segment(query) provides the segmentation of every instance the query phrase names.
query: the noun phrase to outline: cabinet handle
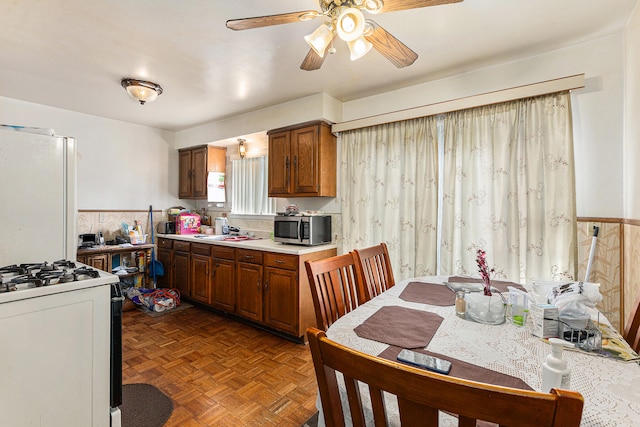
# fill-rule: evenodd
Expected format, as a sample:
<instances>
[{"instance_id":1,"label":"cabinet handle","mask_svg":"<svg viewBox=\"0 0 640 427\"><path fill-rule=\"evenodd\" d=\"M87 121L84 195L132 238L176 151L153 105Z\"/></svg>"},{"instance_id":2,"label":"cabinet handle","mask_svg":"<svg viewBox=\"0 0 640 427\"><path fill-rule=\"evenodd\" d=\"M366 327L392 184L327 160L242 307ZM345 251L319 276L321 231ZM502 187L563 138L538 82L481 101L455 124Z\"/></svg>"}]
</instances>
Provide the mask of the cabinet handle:
<instances>
[{"instance_id":1,"label":"cabinet handle","mask_svg":"<svg viewBox=\"0 0 640 427\"><path fill-rule=\"evenodd\" d=\"M215 264L212 269L212 273L211 276L212 278L216 276L215 275L216 271L219 266L219 264Z\"/></svg>"},{"instance_id":2,"label":"cabinet handle","mask_svg":"<svg viewBox=\"0 0 640 427\"><path fill-rule=\"evenodd\" d=\"M288 155L286 158L286 185L288 188L290 181L290 163Z\"/></svg>"},{"instance_id":3,"label":"cabinet handle","mask_svg":"<svg viewBox=\"0 0 640 427\"><path fill-rule=\"evenodd\" d=\"M265 292L269 292L268 291L269 282L267 281L265 281Z\"/></svg>"},{"instance_id":4,"label":"cabinet handle","mask_svg":"<svg viewBox=\"0 0 640 427\"><path fill-rule=\"evenodd\" d=\"M283 264L286 262L283 260L277 259L274 261L278 264Z\"/></svg>"},{"instance_id":5,"label":"cabinet handle","mask_svg":"<svg viewBox=\"0 0 640 427\"><path fill-rule=\"evenodd\" d=\"M261 287L260 279L259 281L258 279L257 286L258 291Z\"/></svg>"},{"instance_id":6,"label":"cabinet handle","mask_svg":"<svg viewBox=\"0 0 640 427\"><path fill-rule=\"evenodd\" d=\"M246 255L244 256L245 260L251 260L255 257L250 255Z\"/></svg>"},{"instance_id":7,"label":"cabinet handle","mask_svg":"<svg viewBox=\"0 0 640 427\"><path fill-rule=\"evenodd\" d=\"M297 164L297 156L294 156L294 168L297 172L298 165Z\"/></svg>"}]
</instances>

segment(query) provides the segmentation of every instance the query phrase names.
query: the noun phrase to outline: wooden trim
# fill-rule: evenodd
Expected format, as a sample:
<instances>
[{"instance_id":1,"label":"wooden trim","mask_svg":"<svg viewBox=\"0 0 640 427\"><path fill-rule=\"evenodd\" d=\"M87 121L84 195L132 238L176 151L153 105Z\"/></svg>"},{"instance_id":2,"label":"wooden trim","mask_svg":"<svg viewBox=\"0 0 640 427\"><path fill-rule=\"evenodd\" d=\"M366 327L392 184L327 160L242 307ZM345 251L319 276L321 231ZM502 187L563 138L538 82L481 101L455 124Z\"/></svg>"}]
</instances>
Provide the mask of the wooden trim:
<instances>
[{"instance_id":1,"label":"wooden trim","mask_svg":"<svg viewBox=\"0 0 640 427\"><path fill-rule=\"evenodd\" d=\"M311 126L315 126L320 125L329 127L333 124L325 120L313 120L315 121L310 121L287 126L267 131L267 135L294 130L305 128Z\"/></svg>"},{"instance_id":2,"label":"wooden trim","mask_svg":"<svg viewBox=\"0 0 640 427\"><path fill-rule=\"evenodd\" d=\"M378 125L451 112L525 98L585 87L585 77L584 73L541 82L494 91L416 107L334 124L331 129L333 133Z\"/></svg>"},{"instance_id":3,"label":"wooden trim","mask_svg":"<svg viewBox=\"0 0 640 427\"><path fill-rule=\"evenodd\" d=\"M577 217L577 222L589 222L612 223L617 223L625 225L640 226L640 219L611 218L588 217Z\"/></svg>"},{"instance_id":4,"label":"wooden trim","mask_svg":"<svg viewBox=\"0 0 640 427\"><path fill-rule=\"evenodd\" d=\"M611 218L591 217L577 217L577 222L591 222L612 223L625 223L626 220L621 218Z\"/></svg>"},{"instance_id":5,"label":"wooden trim","mask_svg":"<svg viewBox=\"0 0 640 427\"><path fill-rule=\"evenodd\" d=\"M619 300L620 307L619 311L620 313L620 317L617 321L621 331L624 331L625 327L626 319L624 303L625 299L625 286L626 282L625 269L625 225L623 222L620 226L620 287Z\"/></svg>"}]
</instances>

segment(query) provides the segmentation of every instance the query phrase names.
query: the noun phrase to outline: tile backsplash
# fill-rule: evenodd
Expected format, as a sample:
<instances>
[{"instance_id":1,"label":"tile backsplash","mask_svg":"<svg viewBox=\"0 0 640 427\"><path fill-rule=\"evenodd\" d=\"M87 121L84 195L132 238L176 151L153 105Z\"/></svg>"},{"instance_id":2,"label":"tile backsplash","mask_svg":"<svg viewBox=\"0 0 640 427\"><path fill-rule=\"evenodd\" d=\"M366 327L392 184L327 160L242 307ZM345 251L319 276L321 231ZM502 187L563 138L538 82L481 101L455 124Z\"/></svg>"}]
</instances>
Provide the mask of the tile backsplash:
<instances>
[{"instance_id":1,"label":"tile backsplash","mask_svg":"<svg viewBox=\"0 0 640 427\"><path fill-rule=\"evenodd\" d=\"M111 211L79 210L78 215L78 221L77 230L78 234L102 232L106 240L113 240L116 235L122 235L122 224L134 225L136 221L143 229L144 233L149 234L147 242L151 242L151 236L148 211ZM234 217L229 219L229 224L240 228L241 233L254 233L256 237L269 238L273 229L273 219L269 217L264 219ZM332 214L332 228L335 240L340 244L341 214ZM153 210L154 228L160 221L167 220L167 210ZM220 212L209 211L205 213L212 218L212 226L217 216L221 216Z\"/></svg>"}]
</instances>

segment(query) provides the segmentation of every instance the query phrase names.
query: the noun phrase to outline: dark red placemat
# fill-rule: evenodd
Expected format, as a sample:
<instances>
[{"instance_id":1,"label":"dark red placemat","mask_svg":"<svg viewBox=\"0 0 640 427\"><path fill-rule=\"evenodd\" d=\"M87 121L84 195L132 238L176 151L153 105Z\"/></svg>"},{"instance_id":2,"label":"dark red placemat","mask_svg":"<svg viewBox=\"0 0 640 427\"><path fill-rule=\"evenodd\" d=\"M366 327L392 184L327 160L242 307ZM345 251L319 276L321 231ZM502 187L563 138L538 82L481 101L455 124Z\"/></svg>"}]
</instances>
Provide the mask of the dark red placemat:
<instances>
[{"instance_id":1,"label":"dark red placemat","mask_svg":"<svg viewBox=\"0 0 640 427\"><path fill-rule=\"evenodd\" d=\"M526 390L534 390L520 379L515 377L455 359L454 358L422 349L413 348L412 350L421 353L447 360L452 363L451 369L449 376L460 378L473 381L508 387ZM392 361L397 361L397 356L403 348L391 346L377 356Z\"/></svg>"},{"instance_id":2,"label":"dark red placemat","mask_svg":"<svg viewBox=\"0 0 640 427\"><path fill-rule=\"evenodd\" d=\"M406 301L441 306L450 306L455 304L455 293L446 286L438 284L417 282L410 282L401 293L399 297Z\"/></svg>"},{"instance_id":3,"label":"dark red placemat","mask_svg":"<svg viewBox=\"0 0 640 427\"><path fill-rule=\"evenodd\" d=\"M443 320L441 316L433 313L396 306L384 306L366 320L360 325L354 328L354 332L360 337L404 348L422 348L426 347L438 329Z\"/></svg>"}]
</instances>

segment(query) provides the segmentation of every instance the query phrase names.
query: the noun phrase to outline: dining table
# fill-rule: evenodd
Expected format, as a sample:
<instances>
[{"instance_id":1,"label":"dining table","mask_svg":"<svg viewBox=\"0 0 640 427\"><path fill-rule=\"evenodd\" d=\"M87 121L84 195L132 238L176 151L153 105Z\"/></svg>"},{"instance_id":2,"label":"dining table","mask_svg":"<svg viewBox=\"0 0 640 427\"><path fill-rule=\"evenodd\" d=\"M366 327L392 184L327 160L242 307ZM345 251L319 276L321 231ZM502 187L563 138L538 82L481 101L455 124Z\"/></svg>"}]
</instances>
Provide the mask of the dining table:
<instances>
[{"instance_id":1,"label":"dining table","mask_svg":"<svg viewBox=\"0 0 640 427\"><path fill-rule=\"evenodd\" d=\"M444 283L458 281L474 281L452 276L424 276L400 281L391 288L338 319L325 331L329 338L344 345L368 354L394 360L403 347L449 360L453 363L449 375L477 381L518 388L541 391L542 377L542 365L552 348L547 340L534 336L527 325L518 326L507 320L501 324L483 324L455 314L455 293ZM625 361L577 350L564 350L563 355L571 371L569 388L578 392L585 398L581 426L640 426L640 368L638 360ZM397 405L393 396L385 395L388 426L400 426ZM604 316L591 308L592 317L622 339ZM364 398L364 411L367 425L374 425L369 400ZM441 426L457 425L454 417L441 413ZM531 291L526 285L501 283L503 293L507 291L507 285L516 286L525 291ZM317 406L320 413L318 426L324 426L321 403L318 396ZM348 411L344 411L348 426L351 422ZM361 392L368 395L365 385L361 385ZM494 280L491 285L501 287Z\"/></svg>"}]
</instances>

